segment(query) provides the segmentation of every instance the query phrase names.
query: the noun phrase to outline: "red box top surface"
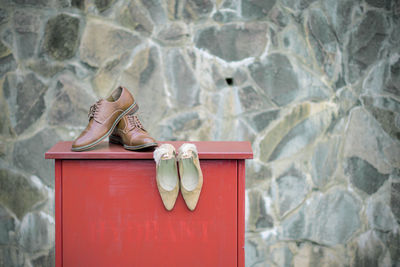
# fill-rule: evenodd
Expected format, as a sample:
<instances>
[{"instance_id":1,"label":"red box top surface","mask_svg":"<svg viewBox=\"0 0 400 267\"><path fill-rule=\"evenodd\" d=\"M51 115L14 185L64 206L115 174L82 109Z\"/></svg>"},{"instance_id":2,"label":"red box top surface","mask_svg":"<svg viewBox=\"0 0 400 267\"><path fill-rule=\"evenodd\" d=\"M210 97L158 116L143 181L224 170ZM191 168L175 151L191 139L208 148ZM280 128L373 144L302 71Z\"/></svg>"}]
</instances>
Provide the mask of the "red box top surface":
<instances>
[{"instance_id":1,"label":"red box top surface","mask_svg":"<svg viewBox=\"0 0 400 267\"><path fill-rule=\"evenodd\" d=\"M103 142L89 150L81 152L75 152L71 151L71 141L64 141L56 144L44 154L46 159L153 159L153 151L149 150L143 151L132 151L126 150L120 145ZM249 159L253 158L251 143L247 141L196 141L192 142L184 141L171 141L167 142L158 142L159 144L168 143L172 144L177 149L184 143L194 143L197 147L200 159Z\"/></svg>"}]
</instances>

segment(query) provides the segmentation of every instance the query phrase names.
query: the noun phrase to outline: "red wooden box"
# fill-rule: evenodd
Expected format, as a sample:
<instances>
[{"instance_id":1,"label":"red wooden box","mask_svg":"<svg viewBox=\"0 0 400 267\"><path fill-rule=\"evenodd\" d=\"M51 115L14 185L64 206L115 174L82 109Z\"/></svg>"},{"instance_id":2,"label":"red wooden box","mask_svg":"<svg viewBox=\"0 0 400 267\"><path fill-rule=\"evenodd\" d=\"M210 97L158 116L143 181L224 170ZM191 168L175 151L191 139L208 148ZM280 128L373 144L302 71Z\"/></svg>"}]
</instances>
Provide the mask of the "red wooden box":
<instances>
[{"instance_id":1,"label":"red wooden box","mask_svg":"<svg viewBox=\"0 0 400 267\"><path fill-rule=\"evenodd\" d=\"M56 229L56 267L101 266L218 266L244 266L245 160L253 157L250 142L194 142L198 148L201 167L203 172L204 182L198 205L194 213L188 210L180 193L173 210L169 212L165 210L158 192L155 179L156 169L151 152L135 152L124 150L122 146L104 143L89 151L83 152L70 152L71 142L59 142L44 155L48 159L55 159ZM177 149L184 142L170 142Z\"/></svg>"}]
</instances>

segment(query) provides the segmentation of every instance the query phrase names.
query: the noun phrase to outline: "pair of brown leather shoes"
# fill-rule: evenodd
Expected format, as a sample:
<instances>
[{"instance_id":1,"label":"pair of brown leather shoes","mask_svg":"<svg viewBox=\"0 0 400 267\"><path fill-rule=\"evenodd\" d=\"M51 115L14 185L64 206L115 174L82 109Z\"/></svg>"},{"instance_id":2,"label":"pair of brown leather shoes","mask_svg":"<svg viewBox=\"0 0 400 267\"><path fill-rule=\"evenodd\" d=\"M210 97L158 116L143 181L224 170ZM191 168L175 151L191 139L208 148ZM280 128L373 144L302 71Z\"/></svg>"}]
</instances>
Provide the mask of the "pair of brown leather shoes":
<instances>
[{"instance_id":1,"label":"pair of brown leather shoes","mask_svg":"<svg viewBox=\"0 0 400 267\"><path fill-rule=\"evenodd\" d=\"M98 144L107 137L110 136L109 141L115 143L119 143L123 145L125 149L134 150L157 146L156 142L146 131L136 115L134 115L139 108L133 97L127 89L123 87L119 87L114 90L108 98L100 100L90 107L89 114L89 123L86 128L74 142L73 142L71 150L74 151L82 151L90 149Z\"/></svg>"}]
</instances>

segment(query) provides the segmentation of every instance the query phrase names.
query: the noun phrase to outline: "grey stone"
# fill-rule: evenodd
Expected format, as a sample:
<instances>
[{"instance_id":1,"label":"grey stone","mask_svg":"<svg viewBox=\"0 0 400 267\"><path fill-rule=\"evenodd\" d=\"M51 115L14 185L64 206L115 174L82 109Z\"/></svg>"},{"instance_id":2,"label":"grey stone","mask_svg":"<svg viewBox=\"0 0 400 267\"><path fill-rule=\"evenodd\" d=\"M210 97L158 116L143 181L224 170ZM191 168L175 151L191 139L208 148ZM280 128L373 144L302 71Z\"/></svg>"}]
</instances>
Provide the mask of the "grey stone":
<instances>
[{"instance_id":1,"label":"grey stone","mask_svg":"<svg viewBox=\"0 0 400 267\"><path fill-rule=\"evenodd\" d=\"M267 250L265 246L265 241L260 238L262 237L254 236L245 239L245 266L256 266L256 264L265 261L266 256L267 254Z\"/></svg>"},{"instance_id":2,"label":"grey stone","mask_svg":"<svg viewBox=\"0 0 400 267\"><path fill-rule=\"evenodd\" d=\"M266 162L268 161L270 157L272 152L274 151L276 146L280 143L281 139L296 125L310 115L314 105L312 105L309 103L305 103L295 107L292 111L281 119L273 128L269 130L265 137L261 140L260 147L260 160Z\"/></svg>"},{"instance_id":3,"label":"grey stone","mask_svg":"<svg viewBox=\"0 0 400 267\"><path fill-rule=\"evenodd\" d=\"M240 120L233 117L238 115L242 112L239 104L237 100L238 98L237 89L235 88L226 87L219 93L219 97L215 107L215 114L217 118L214 122L213 130L212 128L213 136L213 140L235 140L243 138L250 138L249 141L252 140L251 133L252 130ZM230 114L230 116L226 116L222 114Z\"/></svg>"},{"instance_id":4,"label":"grey stone","mask_svg":"<svg viewBox=\"0 0 400 267\"><path fill-rule=\"evenodd\" d=\"M347 37L347 33L352 27L352 21L353 17L352 14L354 10L359 8L361 0L328 0L323 2L326 11L331 17L332 25L335 30L337 38L343 43Z\"/></svg>"},{"instance_id":5,"label":"grey stone","mask_svg":"<svg viewBox=\"0 0 400 267\"><path fill-rule=\"evenodd\" d=\"M38 32L40 25L40 20L38 15L32 12L31 12L24 10L16 10L13 15L13 23L14 29L17 33L21 33Z\"/></svg>"},{"instance_id":6,"label":"grey stone","mask_svg":"<svg viewBox=\"0 0 400 267\"><path fill-rule=\"evenodd\" d=\"M23 5L25 6L42 7L50 7L52 5L53 1L54 0L12 0L17 4Z\"/></svg>"},{"instance_id":7,"label":"grey stone","mask_svg":"<svg viewBox=\"0 0 400 267\"><path fill-rule=\"evenodd\" d=\"M337 93L338 98L339 112L342 114L347 114L351 109L360 104L359 101L359 100L353 91L349 88L344 88L338 92Z\"/></svg>"},{"instance_id":8,"label":"grey stone","mask_svg":"<svg viewBox=\"0 0 400 267\"><path fill-rule=\"evenodd\" d=\"M292 166L289 170L276 179L275 184L272 191L273 199L277 200L277 206L279 211L279 215L282 217L288 214L302 203L306 197L309 191L309 187L306 181L305 175L298 170L293 167Z\"/></svg>"},{"instance_id":9,"label":"grey stone","mask_svg":"<svg viewBox=\"0 0 400 267\"><path fill-rule=\"evenodd\" d=\"M179 113L172 117L162 121L160 126L162 127L162 138L169 140L184 140L192 138L193 136L192 132L200 128L202 124L201 120L198 113L194 111L187 112Z\"/></svg>"},{"instance_id":10,"label":"grey stone","mask_svg":"<svg viewBox=\"0 0 400 267\"><path fill-rule=\"evenodd\" d=\"M79 9L84 9L85 5L85 1L83 0L71 0L71 6L74 7L78 8Z\"/></svg>"},{"instance_id":11,"label":"grey stone","mask_svg":"<svg viewBox=\"0 0 400 267\"><path fill-rule=\"evenodd\" d=\"M310 16L307 25L312 37L320 44L324 46L322 48L326 50L331 53L336 52L336 48L334 44L336 43L336 39L335 34L332 30L328 22L328 21L323 12L318 9L314 9L310 12Z\"/></svg>"},{"instance_id":12,"label":"grey stone","mask_svg":"<svg viewBox=\"0 0 400 267\"><path fill-rule=\"evenodd\" d=\"M177 20L182 18L183 10L185 3L185 1L179 0L168 0L166 1L167 5L168 17L170 20Z\"/></svg>"},{"instance_id":13,"label":"grey stone","mask_svg":"<svg viewBox=\"0 0 400 267\"><path fill-rule=\"evenodd\" d=\"M389 231L393 229L396 224L396 223L391 213L390 206L387 205L381 201L376 201L370 200L367 205L367 209L366 212L369 224L372 229L376 230L385 231Z\"/></svg>"},{"instance_id":14,"label":"grey stone","mask_svg":"<svg viewBox=\"0 0 400 267\"><path fill-rule=\"evenodd\" d=\"M175 117L171 122L172 128L176 131L180 132L182 131L186 131L199 128L201 125L201 121L199 117L198 113L193 111L193 112L182 113Z\"/></svg>"},{"instance_id":15,"label":"grey stone","mask_svg":"<svg viewBox=\"0 0 400 267\"><path fill-rule=\"evenodd\" d=\"M41 76L48 78L52 77L66 68L66 67L63 63L57 62L48 61L44 59L39 59L41 60L36 60L28 61L27 64L28 68L30 69Z\"/></svg>"},{"instance_id":16,"label":"grey stone","mask_svg":"<svg viewBox=\"0 0 400 267\"><path fill-rule=\"evenodd\" d=\"M0 42L0 58L2 58L11 54L12 52L1 40Z\"/></svg>"},{"instance_id":17,"label":"grey stone","mask_svg":"<svg viewBox=\"0 0 400 267\"><path fill-rule=\"evenodd\" d=\"M397 96L399 96L400 94L400 59L397 60L397 61L390 66L389 77L390 77L383 88L384 91L388 92Z\"/></svg>"},{"instance_id":18,"label":"grey stone","mask_svg":"<svg viewBox=\"0 0 400 267\"><path fill-rule=\"evenodd\" d=\"M270 156L269 160L276 160L284 157L288 157L294 154L299 152L309 145L314 143L319 136L324 133L329 126L331 122L333 113L330 111L326 111L310 117L305 120L294 127L285 135L277 145Z\"/></svg>"},{"instance_id":19,"label":"grey stone","mask_svg":"<svg viewBox=\"0 0 400 267\"><path fill-rule=\"evenodd\" d=\"M236 9L237 7L240 3L240 1L238 0L224 0L222 4L220 4L220 8L229 9Z\"/></svg>"},{"instance_id":20,"label":"grey stone","mask_svg":"<svg viewBox=\"0 0 400 267\"><path fill-rule=\"evenodd\" d=\"M379 239L374 231L368 231L360 236L355 244L356 247L355 252L355 258L353 259L352 266L379 266L382 261L382 257L385 247Z\"/></svg>"},{"instance_id":21,"label":"grey stone","mask_svg":"<svg viewBox=\"0 0 400 267\"><path fill-rule=\"evenodd\" d=\"M243 69L237 68L233 75L232 80L233 85L241 85L245 82L247 81L248 77L246 71Z\"/></svg>"},{"instance_id":22,"label":"grey stone","mask_svg":"<svg viewBox=\"0 0 400 267\"><path fill-rule=\"evenodd\" d=\"M11 214L9 214L7 210L3 207L0 204L0 246L9 244L13 242L12 234L14 234L16 225L16 221ZM1 170L0 173L2 172Z\"/></svg>"},{"instance_id":23,"label":"grey stone","mask_svg":"<svg viewBox=\"0 0 400 267\"><path fill-rule=\"evenodd\" d=\"M98 96L103 97L108 95L118 86L117 81L121 73L124 69L126 65L129 61L128 54L130 52L125 52L127 53L123 54L118 58L111 60L106 63L97 71L96 75L92 78L93 89L97 94Z\"/></svg>"},{"instance_id":24,"label":"grey stone","mask_svg":"<svg viewBox=\"0 0 400 267\"><path fill-rule=\"evenodd\" d=\"M270 54L262 63L254 63L249 66L249 69L252 77L255 81L274 102L281 106L285 105L293 101L296 97L300 90L297 77L290 62L286 56L279 54Z\"/></svg>"},{"instance_id":25,"label":"grey stone","mask_svg":"<svg viewBox=\"0 0 400 267\"><path fill-rule=\"evenodd\" d=\"M213 9L213 1L209 0L187 0L185 5L184 8L184 18L187 20L195 20L206 17L210 14Z\"/></svg>"},{"instance_id":26,"label":"grey stone","mask_svg":"<svg viewBox=\"0 0 400 267\"><path fill-rule=\"evenodd\" d=\"M258 92L251 86L246 86L239 91L239 97L241 104L242 108L246 111L256 110L260 110L266 108L270 108L274 106L267 98Z\"/></svg>"},{"instance_id":27,"label":"grey stone","mask_svg":"<svg viewBox=\"0 0 400 267\"><path fill-rule=\"evenodd\" d=\"M45 110L44 94L47 92L47 86L42 83L33 73L30 73L23 77L22 76L22 81L17 80L11 75L8 74L3 85L4 95L8 103L8 104L10 110L12 126L18 135L23 132L38 120L42 115Z\"/></svg>"},{"instance_id":28,"label":"grey stone","mask_svg":"<svg viewBox=\"0 0 400 267\"><path fill-rule=\"evenodd\" d=\"M148 18L145 12L140 7L136 1L131 1L128 5L124 5L121 10L119 16L118 14L117 20L124 26L145 34L151 34L153 30L153 24L150 18Z\"/></svg>"},{"instance_id":29,"label":"grey stone","mask_svg":"<svg viewBox=\"0 0 400 267\"><path fill-rule=\"evenodd\" d=\"M269 11L273 8L276 2L276 0L242 0L241 3L241 7L242 15L244 18L251 19L257 19L262 18L268 15Z\"/></svg>"},{"instance_id":30,"label":"grey stone","mask_svg":"<svg viewBox=\"0 0 400 267\"><path fill-rule=\"evenodd\" d=\"M285 246L282 246L275 248L271 251L271 255L272 261L277 266L282 266L287 267L292 266L293 254L290 249L287 245L283 245Z\"/></svg>"},{"instance_id":31,"label":"grey stone","mask_svg":"<svg viewBox=\"0 0 400 267\"><path fill-rule=\"evenodd\" d=\"M98 20L90 19L87 23L82 38L79 50L81 59L86 63L94 67L100 67L106 62L119 57L123 54L135 48L141 41L139 37L134 35L127 31L106 24Z\"/></svg>"},{"instance_id":32,"label":"grey stone","mask_svg":"<svg viewBox=\"0 0 400 267\"><path fill-rule=\"evenodd\" d=\"M212 67L211 72L214 83L216 85L217 89L221 89L226 87L236 85L236 80L233 78L231 73L227 74L222 66L218 64L213 64ZM230 79L230 83L232 84L228 84L227 78L228 79ZM229 78L227 77L224 76L229 76Z\"/></svg>"},{"instance_id":33,"label":"grey stone","mask_svg":"<svg viewBox=\"0 0 400 267\"><path fill-rule=\"evenodd\" d=\"M332 176L336 169L337 163L337 158L340 141L340 138L333 138L327 141L318 143L315 150L312 160L312 179L315 186L322 188L330 181Z\"/></svg>"},{"instance_id":34,"label":"grey stone","mask_svg":"<svg viewBox=\"0 0 400 267\"><path fill-rule=\"evenodd\" d=\"M344 258L342 255L339 256L335 254L335 250L328 247L323 246L319 246L308 242L298 244L298 250L293 259L293 265L287 265L290 266L322 266L326 267L331 266L346 266Z\"/></svg>"},{"instance_id":35,"label":"grey stone","mask_svg":"<svg viewBox=\"0 0 400 267\"><path fill-rule=\"evenodd\" d=\"M0 85L0 136L5 137L13 136L14 134L13 128L12 128L9 116L9 112L7 103L4 99L3 94L3 89ZM3 156L1 152L0 153L0 158Z\"/></svg>"},{"instance_id":36,"label":"grey stone","mask_svg":"<svg viewBox=\"0 0 400 267\"><path fill-rule=\"evenodd\" d=\"M276 8L272 10L270 16L269 16L272 22L273 22L280 27L283 28L287 26L288 26L290 18L289 19L289 14L278 8Z\"/></svg>"},{"instance_id":37,"label":"grey stone","mask_svg":"<svg viewBox=\"0 0 400 267\"><path fill-rule=\"evenodd\" d=\"M26 261L26 257L21 249L12 245L8 246L1 246L0 249L0 266L24 267L27 266Z\"/></svg>"},{"instance_id":38,"label":"grey stone","mask_svg":"<svg viewBox=\"0 0 400 267\"><path fill-rule=\"evenodd\" d=\"M398 182L392 182L391 184L391 188L390 203L391 209L393 214L399 223L400 223L400 183Z\"/></svg>"},{"instance_id":39,"label":"grey stone","mask_svg":"<svg viewBox=\"0 0 400 267\"><path fill-rule=\"evenodd\" d=\"M87 93L85 91L76 81L76 77L67 75L62 75L59 79L56 86L56 90L55 97L54 101L50 107L48 113L48 121L49 125L70 126L76 126L78 125L85 126L88 122L87 114L90 103L94 103L95 99Z\"/></svg>"},{"instance_id":40,"label":"grey stone","mask_svg":"<svg viewBox=\"0 0 400 267\"><path fill-rule=\"evenodd\" d=\"M394 141L390 139L380 126L377 121L362 108L357 107L351 111L348 125L345 132L344 149L344 157L357 157L366 161L374 167L379 172L383 174L387 174L391 172L396 160L394 156L399 149L399 145Z\"/></svg>"},{"instance_id":41,"label":"grey stone","mask_svg":"<svg viewBox=\"0 0 400 267\"><path fill-rule=\"evenodd\" d=\"M247 140L252 143L253 143L256 137L256 135L254 131L244 120L240 119L235 119L233 120L234 128L229 132L229 127L225 127L225 132L229 134L231 137L227 140ZM202 140L202 137L198 139Z\"/></svg>"},{"instance_id":42,"label":"grey stone","mask_svg":"<svg viewBox=\"0 0 400 267\"><path fill-rule=\"evenodd\" d=\"M173 49L168 52L166 60L166 72L169 84L172 91L171 98L175 104L176 107L191 107L195 106L199 104L199 85L195 76L187 61L181 53L179 49Z\"/></svg>"},{"instance_id":43,"label":"grey stone","mask_svg":"<svg viewBox=\"0 0 400 267\"><path fill-rule=\"evenodd\" d=\"M55 248L53 247L47 255L39 256L39 257L32 260L33 266L38 267L44 267L51 266L55 266Z\"/></svg>"},{"instance_id":44,"label":"grey stone","mask_svg":"<svg viewBox=\"0 0 400 267\"><path fill-rule=\"evenodd\" d=\"M4 164L6 162L10 161L11 155L12 157L13 144L10 142L5 138L1 138L0 143L0 164Z\"/></svg>"},{"instance_id":45,"label":"grey stone","mask_svg":"<svg viewBox=\"0 0 400 267\"><path fill-rule=\"evenodd\" d=\"M279 110L271 110L263 112L257 114L252 117L253 125L254 125L256 130L258 131L262 131L264 129L279 116Z\"/></svg>"},{"instance_id":46,"label":"grey stone","mask_svg":"<svg viewBox=\"0 0 400 267\"><path fill-rule=\"evenodd\" d=\"M0 169L0 203L10 210L20 219L23 217L25 213L31 209L35 204L46 199L43 194L38 188L31 184L27 177L13 171L5 169Z\"/></svg>"},{"instance_id":47,"label":"grey stone","mask_svg":"<svg viewBox=\"0 0 400 267\"><path fill-rule=\"evenodd\" d=\"M17 53L16 53L19 59L26 59L31 58L35 55L38 39L38 34L36 33L27 32L27 33L20 34L16 36L17 48Z\"/></svg>"},{"instance_id":48,"label":"grey stone","mask_svg":"<svg viewBox=\"0 0 400 267\"><path fill-rule=\"evenodd\" d=\"M2 41L8 46L11 47L13 47L14 43L15 35L10 26L9 28L7 28L2 32L0 36Z\"/></svg>"},{"instance_id":49,"label":"grey stone","mask_svg":"<svg viewBox=\"0 0 400 267\"><path fill-rule=\"evenodd\" d=\"M321 244L331 246L346 243L353 234L361 225L359 214L361 208L359 203L349 192L338 189L323 195L322 194L314 195L304 204L298 212L283 221L282 225L283 229L283 237L289 239L300 241L307 240Z\"/></svg>"},{"instance_id":50,"label":"grey stone","mask_svg":"<svg viewBox=\"0 0 400 267\"><path fill-rule=\"evenodd\" d=\"M279 41L280 45L285 49L290 51L290 52L300 56L304 58L306 60L310 60L311 56L309 52L309 48L307 43L304 37L304 35L300 29L294 25L288 25L286 28L279 32L277 34Z\"/></svg>"},{"instance_id":51,"label":"grey stone","mask_svg":"<svg viewBox=\"0 0 400 267\"><path fill-rule=\"evenodd\" d=\"M188 28L186 24L181 22L173 22L173 23L165 25L165 26L161 28L157 35L157 39L161 41L162 44L167 45L181 45L187 42L190 38L190 34Z\"/></svg>"},{"instance_id":52,"label":"grey stone","mask_svg":"<svg viewBox=\"0 0 400 267\"><path fill-rule=\"evenodd\" d=\"M55 2L55 7L60 8L67 8L71 6L71 1L69 0L55 0L56 4Z\"/></svg>"},{"instance_id":53,"label":"grey stone","mask_svg":"<svg viewBox=\"0 0 400 267\"><path fill-rule=\"evenodd\" d=\"M397 266L400 262L400 234L397 230L396 232L390 232L388 235L388 237L385 243L390 252L391 257L393 264L397 264Z\"/></svg>"},{"instance_id":54,"label":"grey stone","mask_svg":"<svg viewBox=\"0 0 400 267\"><path fill-rule=\"evenodd\" d=\"M6 10L2 8L0 8L0 25L7 22L9 18L9 16Z\"/></svg>"},{"instance_id":55,"label":"grey stone","mask_svg":"<svg viewBox=\"0 0 400 267\"><path fill-rule=\"evenodd\" d=\"M361 75L365 69L377 59L383 41L386 37L386 30L388 26L386 24L385 17L381 14L374 11L368 11L365 16L365 17L358 27L356 31L352 34L350 43L349 44L350 56L351 63L356 64L360 70L355 70L350 73L350 78L352 82ZM350 70L354 70L351 67Z\"/></svg>"},{"instance_id":56,"label":"grey stone","mask_svg":"<svg viewBox=\"0 0 400 267\"><path fill-rule=\"evenodd\" d=\"M310 34L308 39L313 49L313 51L318 63L324 70L327 75L331 78L335 75L336 70L341 66L340 56L338 56L337 38L334 32L329 24L327 19L322 11L318 9L319 10L312 10L309 17L308 24L307 24Z\"/></svg>"},{"instance_id":57,"label":"grey stone","mask_svg":"<svg viewBox=\"0 0 400 267\"><path fill-rule=\"evenodd\" d=\"M44 51L45 51L56 60L63 60L68 59L74 56L78 46L79 42L79 38L78 34L79 30L79 19L65 14L62 14L57 16L50 19L47 23L45 31L43 47Z\"/></svg>"},{"instance_id":58,"label":"grey stone","mask_svg":"<svg viewBox=\"0 0 400 267\"><path fill-rule=\"evenodd\" d=\"M214 21L221 23L225 23L232 22L240 20L240 18L237 13L236 11L230 10L220 10L216 12L215 12L212 17Z\"/></svg>"},{"instance_id":59,"label":"grey stone","mask_svg":"<svg viewBox=\"0 0 400 267\"><path fill-rule=\"evenodd\" d=\"M365 107L374 117L380 124L383 130L388 133L391 137L395 139L400 140L400 128L396 126L396 122L395 124L396 117L400 112L400 102L398 102L392 98L388 97L370 97L366 96L362 98Z\"/></svg>"},{"instance_id":60,"label":"grey stone","mask_svg":"<svg viewBox=\"0 0 400 267\"><path fill-rule=\"evenodd\" d=\"M315 2L317 0L300 0L299 3L299 5L300 9L304 9L308 8L311 4Z\"/></svg>"},{"instance_id":61,"label":"grey stone","mask_svg":"<svg viewBox=\"0 0 400 267\"><path fill-rule=\"evenodd\" d=\"M353 185L359 189L370 195L376 192L389 177L389 175L385 174L379 173L377 169L372 166L371 164L364 160L357 157L351 157L346 160L345 172L350 175L350 179Z\"/></svg>"},{"instance_id":62,"label":"grey stone","mask_svg":"<svg viewBox=\"0 0 400 267\"><path fill-rule=\"evenodd\" d=\"M54 224L55 226L54 220L51 216L42 212L33 212L25 215L21 223L19 231L19 235L20 237L18 241L20 246L24 248L25 251L31 252L38 252L43 250L50 249L54 245L55 231Z\"/></svg>"},{"instance_id":63,"label":"grey stone","mask_svg":"<svg viewBox=\"0 0 400 267\"><path fill-rule=\"evenodd\" d=\"M264 181L268 180L272 178L272 175L271 168L267 167L266 166L254 161L246 161L246 188L249 188L256 187L263 181Z\"/></svg>"},{"instance_id":64,"label":"grey stone","mask_svg":"<svg viewBox=\"0 0 400 267\"><path fill-rule=\"evenodd\" d=\"M387 63L382 61L374 65L368 73L362 85L364 85L362 87L363 91L368 92L377 93L381 94L386 88L385 83L388 79L389 75L389 67Z\"/></svg>"},{"instance_id":65,"label":"grey stone","mask_svg":"<svg viewBox=\"0 0 400 267\"><path fill-rule=\"evenodd\" d=\"M159 136L164 140L172 141L176 141L178 139L174 136L172 127L169 125L162 125L162 124L158 126L157 132L157 136Z\"/></svg>"},{"instance_id":66,"label":"grey stone","mask_svg":"<svg viewBox=\"0 0 400 267\"><path fill-rule=\"evenodd\" d=\"M40 21L39 15L32 12L22 10L18 10L14 12L13 19L13 24L16 34L15 38L17 45L17 54L20 59L24 59L32 57L35 53L37 45L38 38L38 34L40 27L41 22Z\"/></svg>"},{"instance_id":67,"label":"grey stone","mask_svg":"<svg viewBox=\"0 0 400 267\"><path fill-rule=\"evenodd\" d=\"M261 192L257 190L252 190L248 193L249 199L249 217L247 225L247 230L253 232L262 230L266 228L273 228L274 224L273 218L267 213L264 199Z\"/></svg>"},{"instance_id":68,"label":"grey stone","mask_svg":"<svg viewBox=\"0 0 400 267\"><path fill-rule=\"evenodd\" d=\"M94 3L97 8L100 12L102 12L108 9L112 6L115 1L116 0L94 0Z\"/></svg>"},{"instance_id":69,"label":"grey stone","mask_svg":"<svg viewBox=\"0 0 400 267\"><path fill-rule=\"evenodd\" d=\"M53 177L54 173L54 162L44 159L44 153L48 151L54 144L59 141L59 137L55 131L51 129L45 128L30 138L16 142L14 146L13 160L16 166L36 175L47 185L54 185L54 181Z\"/></svg>"},{"instance_id":70,"label":"grey stone","mask_svg":"<svg viewBox=\"0 0 400 267\"><path fill-rule=\"evenodd\" d=\"M367 3L372 6L379 8L385 8L389 9L390 7L391 1L389 0L366 0Z\"/></svg>"},{"instance_id":71,"label":"grey stone","mask_svg":"<svg viewBox=\"0 0 400 267\"><path fill-rule=\"evenodd\" d=\"M197 48L204 49L210 53L227 61L238 61L250 57L256 57L261 55L264 50L267 40L266 34L267 28L267 24L261 23L246 23L242 26L234 24L229 24L225 25L220 28L212 27L208 27L198 31L195 37L195 43Z\"/></svg>"},{"instance_id":72,"label":"grey stone","mask_svg":"<svg viewBox=\"0 0 400 267\"><path fill-rule=\"evenodd\" d=\"M304 68L297 65L295 69L299 84L299 88L307 88L307 90L300 89L296 98L296 101L300 102L301 101L322 102L330 100L334 94L333 91L333 87L327 86L326 81L333 82L338 77L333 72L331 77L327 75L320 74L322 75L319 77L309 72Z\"/></svg>"},{"instance_id":73,"label":"grey stone","mask_svg":"<svg viewBox=\"0 0 400 267\"><path fill-rule=\"evenodd\" d=\"M317 0L282 0L283 5L287 6L286 7L291 9L297 13L309 7L312 3L316 1Z\"/></svg>"},{"instance_id":74,"label":"grey stone","mask_svg":"<svg viewBox=\"0 0 400 267\"><path fill-rule=\"evenodd\" d=\"M162 0L141 0L141 2L145 7L149 13L154 23L159 24L159 25L165 23L167 20L167 16L166 11L164 7L163 2Z\"/></svg>"},{"instance_id":75,"label":"grey stone","mask_svg":"<svg viewBox=\"0 0 400 267\"><path fill-rule=\"evenodd\" d=\"M4 51L6 49L4 49L2 55L0 57L0 78L2 78L6 73L14 70L17 68L17 64L15 60L13 55L10 50L6 51ZM0 44L0 48L1 50L4 46L5 47L1 42Z\"/></svg>"},{"instance_id":76,"label":"grey stone","mask_svg":"<svg viewBox=\"0 0 400 267\"><path fill-rule=\"evenodd\" d=\"M156 130L158 125L162 119L168 116L168 111L172 110L167 105L168 96L166 93L166 83L165 78L160 60L161 54L158 48L154 46L146 47L136 53L130 65L130 67L123 72L120 79L120 84L125 85L132 90L134 96L140 107L139 113L143 123L147 130L156 138L158 138Z\"/></svg>"}]
</instances>

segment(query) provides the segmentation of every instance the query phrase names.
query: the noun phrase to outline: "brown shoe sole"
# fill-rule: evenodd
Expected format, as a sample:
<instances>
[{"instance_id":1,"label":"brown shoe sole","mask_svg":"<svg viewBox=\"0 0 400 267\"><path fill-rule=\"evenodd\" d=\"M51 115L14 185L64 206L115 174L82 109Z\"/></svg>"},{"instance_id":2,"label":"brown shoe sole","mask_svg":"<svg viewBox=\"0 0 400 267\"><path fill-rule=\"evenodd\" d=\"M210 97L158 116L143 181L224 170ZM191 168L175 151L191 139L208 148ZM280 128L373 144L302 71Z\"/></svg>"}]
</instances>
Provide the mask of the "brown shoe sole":
<instances>
[{"instance_id":1,"label":"brown shoe sole","mask_svg":"<svg viewBox=\"0 0 400 267\"><path fill-rule=\"evenodd\" d=\"M126 110L120 115L118 117L114 122L110 130L104 135L95 141L90 144L86 145L81 147L71 148L72 151L77 152L87 150L95 146L100 142L110 135L113 131L114 129L122 118L125 115L132 112L133 113L135 113L139 108L135 101L127 110Z\"/></svg>"},{"instance_id":2,"label":"brown shoe sole","mask_svg":"<svg viewBox=\"0 0 400 267\"><path fill-rule=\"evenodd\" d=\"M111 134L109 137L109 142L112 143L119 144L123 145L124 148L128 150L138 150L151 147L154 147L158 145L157 143L148 143L140 145L134 146L129 146L124 144L121 137Z\"/></svg>"}]
</instances>

